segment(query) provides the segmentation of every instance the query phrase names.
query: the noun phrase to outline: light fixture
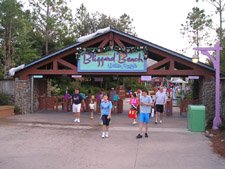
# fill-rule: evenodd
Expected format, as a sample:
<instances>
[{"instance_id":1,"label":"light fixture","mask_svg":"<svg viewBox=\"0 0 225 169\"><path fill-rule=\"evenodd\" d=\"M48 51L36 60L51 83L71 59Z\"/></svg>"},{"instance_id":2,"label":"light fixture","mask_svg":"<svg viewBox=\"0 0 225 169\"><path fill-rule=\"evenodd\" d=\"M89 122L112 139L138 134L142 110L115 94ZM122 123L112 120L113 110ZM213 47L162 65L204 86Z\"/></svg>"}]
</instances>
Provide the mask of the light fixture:
<instances>
[{"instance_id":1,"label":"light fixture","mask_svg":"<svg viewBox=\"0 0 225 169\"><path fill-rule=\"evenodd\" d=\"M194 63L198 63L199 59L199 56L197 52L196 51L192 57L192 62Z\"/></svg>"}]
</instances>

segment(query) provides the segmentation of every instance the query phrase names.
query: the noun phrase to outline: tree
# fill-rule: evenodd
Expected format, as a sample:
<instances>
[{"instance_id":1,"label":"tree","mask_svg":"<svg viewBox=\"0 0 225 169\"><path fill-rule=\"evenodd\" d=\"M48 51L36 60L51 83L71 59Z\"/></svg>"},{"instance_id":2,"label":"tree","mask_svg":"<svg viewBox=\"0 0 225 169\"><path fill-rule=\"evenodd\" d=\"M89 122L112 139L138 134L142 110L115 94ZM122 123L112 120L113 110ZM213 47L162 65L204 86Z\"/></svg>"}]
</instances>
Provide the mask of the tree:
<instances>
[{"instance_id":1,"label":"tree","mask_svg":"<svg viewBox=\"0 0 225 169\"><path fill-rule=\"evenodd\" d=\"M92 33L91 31L94 29L95 28L92 28L96 26L92 25L93 23L91 20L90 14L89 13L84 5L85 4L81 4L80 8L78 8L76 13L75 16L75 22L76 32L78 37L86 35Z\"/></svg>"},{"instance_id":2,"label":"tree","mask_svg":"<svg viewBox=\"0 0 225 169\"><path fill-rule=\"evenodd\" d=\"M77 37L83 36L94 32L102 28L109 27L109 26L124 32L131 34L136 35L134 28L132 25L133 20L130 16L126 14L122 14L119 18L115 18L110 16L108 16L102 13L96 12L92 14L89 13L84 5L85 4L81 4L80 8L78 8L76 13L75 16L75 22L77 33Z\"/></svg>"},{"instance_id":3,"label":"tree","mask_svg":"<svg viewBox=\"0 0 225 169\"><path fill-rule=\"evenodd\" d=\"M224 32L222 24L224 22L223 19L223 12L225 8L225 4L224 0L203 0L201 1L205 1L207 2L214 7L215 7L216 10L215 11L216 14L220 13L219 14L219 28L217 28L218 38L219 36L220 41L221 41L224 35ZM196 0L196 2L199 2L199 0Z\"/></svg>"},{"instance_id":4,"label":"tree","mask_svg":"<svg viewBox=\"0 0 225 169\"><path fill-rule=\"evenodd\" d=\"M192 45L199 47L199 46L203 40L207 39L208 35L208 33L204 30L207 28L213 27L212 26L212 19L207 15L205 15L205 11L204 10L200 10L198 7L194 7L193 9L192 7L192 12L189 12L187 16L185 24L181 24L182 28L181 29L181 33L183 36L187 36L189 39L189 43L192 47Z\"/></svg>"},{"instance_id":5,"label":"tree","mask_svg":"<svg viewBox=\"0 0 225 169\"><path fill-rule=\"evenodd\" d=\"M11 67L16 66L24 61L25 58L28 58L25 54L29 49L30 53L35 53L35 50L31 48L31 43L26 39L29 39L28 33L32 30L32 27L27 17L29 16L22 10L23 5L14 0L1 0L0 3L0 26L1 24L0 33L0 49L1 47L0 53L1 63L0 63L3 68L2 73L5 79L6 77L6 73Z\"/></svg>"},{"instance_id":6,"label":"tree","mask_svg":"<svg viewBox=\"0 0 225 169\"><path fill-rule=\"evenodd\" d=\"M215 14L219 14L219 26L216 30L218 37L218 38L220 41L221 45L223 48L223 49L220 54L221 60L220 58L220 63L221 67L219 68L222 70L220 71L225 73L225 57L224 59L225 53L225 49L224 51L225 45L225 41L224 34L223 23L224 21L223 16L223 12L225 9L225 1L223 0L203 0L201 1L205 1L207 2L214 7L215 7ZM196 2L199 2L199 0L196 0ZM208 62L210 62L209 59Z\"/></svg>"},{"instance_id":7,"label":"tree","mask_svg":"<svg viewBox=\"0 0 225 169\"><path fill-rule=\"evenodd\" d=\"M70 9L69 9L65 0L29 0L31 6L33 11L32 13L34 26L34 31L38 33L35 34L42 36L44 40L43 41L45 49L44 54L48 54L50 52L60 48L64 46L64 40L68 39L69 38L74 38L74 28L73 17Z\"/></svg>"}]
</instances>

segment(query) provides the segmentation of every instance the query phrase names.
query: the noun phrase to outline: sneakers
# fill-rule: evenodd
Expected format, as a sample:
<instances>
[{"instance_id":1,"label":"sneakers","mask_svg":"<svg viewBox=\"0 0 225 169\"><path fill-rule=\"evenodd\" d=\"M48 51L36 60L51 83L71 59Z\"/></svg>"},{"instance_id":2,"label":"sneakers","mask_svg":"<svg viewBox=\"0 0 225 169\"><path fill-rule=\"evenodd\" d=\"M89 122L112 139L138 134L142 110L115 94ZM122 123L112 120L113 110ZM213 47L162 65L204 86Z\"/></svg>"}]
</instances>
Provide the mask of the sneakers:
<instances>
[{"instance_id":1,"label":"sneakers","mask_svg":"<svg viewBox=\"0 0 225 169\"><path fill-rule=\"evenodd\" d=\"M100 137L105 138L105 134L106 133L102 132L102 136Z\"/></svg>"},{"instance_id":2,"label":"sneakers","mask_svg":"<svg viewBox=\"0 0 225 169\"><path fill-rule=\"evenodd\" d=\"M139 133L136 137L137 139L142 138L142 135L140 134Z\"/></svg>"},{"instance_id":3,"label":"sneakers","mask_svg":"<svg viewBox=\"0 0 225 169\"><path fill-rule=\"evenodd\" d=\"M76 122L80 123L80 119L76 118L75 117L74 122Z\"/></svg>"},{"instance_id":4,"label":"sneakers","mask_svg":"<svg viewBox=\"0 0 225 169\"><path fill-rule=\"evenodd\" d=\"M155 120L155 124L158 124L157 120L156 122Z\"/></svg>"},{"instance_id":5,"label":"sneakers","mask_svg":"<svg viewBox=\"0 0 225 169\"><path fill-rule=\"evenodd\" d=\"M108 132L106 132L105 135L106 138L110 137L109 136Z\"/></svg>"},{"instance_id":6,"label":"sneakers","mask_svg":"<svg viewBox=\"0 0 225 169\"><path fill-rule=\"evenodd\" d=\"M138 139L144 137L140 134L139 134L135 137ZM146 132L145 134L145 138L148 138L148 134Z\"/></svg>"},{"instance_id":7,"label":"sneakers","mask_svg":"<svg viewBox=\"0 0 225 169\"><path fill-rule=\"evenodd\" d=\"M138 123L135 121L133 121L133 125L136 125Z\"/></svg>"},{"instance_id":8,"label":"sneakers","mask_svg":"<svg viewBox=\"0 0 225 169\"><path fill-rule=\"evenodd\" d=\"M145 138L148 138L148 134L146 132L145 134Z\"/></svg>"},{"instance_id":9,"label":"sneakers","mask_svg":"<svg viewBox=\"0 0 225 169\"><path fill-rule=\"evenodd\" d=\"M162 120L160 120L160 124L162 124Z\"/></svg>"}]
</instances>

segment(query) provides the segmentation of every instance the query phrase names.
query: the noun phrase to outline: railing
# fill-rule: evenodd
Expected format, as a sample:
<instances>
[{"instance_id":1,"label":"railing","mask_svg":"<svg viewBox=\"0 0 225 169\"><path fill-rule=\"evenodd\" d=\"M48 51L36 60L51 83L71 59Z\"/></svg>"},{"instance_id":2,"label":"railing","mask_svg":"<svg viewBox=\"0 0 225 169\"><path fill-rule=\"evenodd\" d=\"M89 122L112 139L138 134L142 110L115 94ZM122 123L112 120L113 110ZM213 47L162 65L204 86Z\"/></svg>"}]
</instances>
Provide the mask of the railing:
<instances>
[{"instance_id":1,"label":"railing","mask_svg":"<svg viewBox=\"0 0 225 169\"><path fill-rule=\"evenodd\" d=\"M39 97L39 110L53 110L57 111L61 110L64 111L72 111L71 99L64 99L64 97L62 96L53 96L49 97ZM117 102L113 102L113 106L112 113L122 113L123 111L123 100L121 99ZM82 103L81 110L81 112L87 111L88 112L90 111L89 104L90 102L90 98L86 98L85 100L85 104ZM96 105L96 112L99 113L100 113L100 100L97 100Z\"/></svg>"},{"instance_id":2,"label":"railing","mask_svg":"<svg viewBox=\"0 0 225 169\"><path fill-rule=\"evenodd\" d=\"M57 111L61 109L61 110L66 111L70 111L71 109L71 102L70 104L71 100L70 99L66 99L66 101L63 96L52 96L50 97L40 97L39 100L39 109L42 110L55 110Z\"/></svg>"}]
</instances>

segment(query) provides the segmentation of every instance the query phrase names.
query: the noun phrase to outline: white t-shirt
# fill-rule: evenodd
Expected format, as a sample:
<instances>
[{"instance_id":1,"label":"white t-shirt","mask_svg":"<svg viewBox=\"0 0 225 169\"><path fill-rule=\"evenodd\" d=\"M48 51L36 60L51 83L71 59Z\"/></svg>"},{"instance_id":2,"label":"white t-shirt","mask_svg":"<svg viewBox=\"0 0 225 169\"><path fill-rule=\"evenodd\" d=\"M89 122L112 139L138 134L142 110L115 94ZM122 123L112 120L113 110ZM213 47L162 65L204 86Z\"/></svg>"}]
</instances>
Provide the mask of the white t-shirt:
<instances>
[{"instance_id":1,"label":"white t-shirt","mask_svg":"<svg viewBox=\"0 0 225 169\"><path fill-rule=\"evenodd\" d=\"M166 103L167 97L165 93L163 92L157 91L156 96L156 104L160 105L164 105Z\"/></svg>"}]
</instances>

